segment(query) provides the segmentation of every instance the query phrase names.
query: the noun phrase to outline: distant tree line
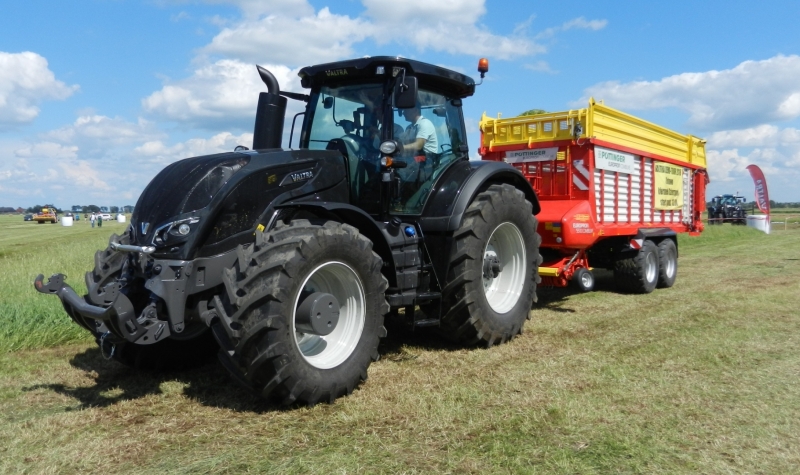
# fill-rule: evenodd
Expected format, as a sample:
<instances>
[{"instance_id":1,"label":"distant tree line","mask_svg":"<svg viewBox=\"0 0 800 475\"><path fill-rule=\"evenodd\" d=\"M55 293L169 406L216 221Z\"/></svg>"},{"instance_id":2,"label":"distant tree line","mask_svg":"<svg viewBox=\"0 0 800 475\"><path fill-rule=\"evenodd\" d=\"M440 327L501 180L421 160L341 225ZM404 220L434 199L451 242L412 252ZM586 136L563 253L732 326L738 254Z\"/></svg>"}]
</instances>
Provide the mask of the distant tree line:
<instances>
[{"instance_id":1,"label":"distant tree line","mask_svg":"<svg viewBox=\"0 0 800 475\"><path fill-rule=\"evenodd\" d=\"M59 214L63 213L61 209L52 204L47 204L43 205L35 205L24 210L28 213L39 213L44 208L54 208Z\"/></svg>"}]
</instances>

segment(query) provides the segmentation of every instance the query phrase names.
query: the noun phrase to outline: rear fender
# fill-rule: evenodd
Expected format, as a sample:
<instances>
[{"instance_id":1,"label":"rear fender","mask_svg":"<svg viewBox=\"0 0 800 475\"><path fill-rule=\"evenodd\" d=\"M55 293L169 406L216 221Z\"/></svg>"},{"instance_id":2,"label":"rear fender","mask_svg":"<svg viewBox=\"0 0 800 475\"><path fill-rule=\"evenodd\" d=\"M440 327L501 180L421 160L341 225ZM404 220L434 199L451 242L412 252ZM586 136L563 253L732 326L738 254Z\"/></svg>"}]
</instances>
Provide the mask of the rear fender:
<instances>
[{"instance_id":1,"label":"rear fender","mask_svg":"<svg viewBox=\"0 0 800 475\"><path fill-rule=\"evenodd\" d=\"M484 191L494 184L509 184L522 191L533 206L533 214L538 214L541 209L538 199L529 182L518 169L504 162L490 161L472 161L459 164L454 167L452 173L445 173L437 182L435 191L426 205L421 221L422 228L428 233L445 232L453 232L460 226L464 214L476 195ZM447 180L463 180L457 191L453 189L447 189ZM469 169L464 168L466 163Z\"/></svg>"}]
</instances>

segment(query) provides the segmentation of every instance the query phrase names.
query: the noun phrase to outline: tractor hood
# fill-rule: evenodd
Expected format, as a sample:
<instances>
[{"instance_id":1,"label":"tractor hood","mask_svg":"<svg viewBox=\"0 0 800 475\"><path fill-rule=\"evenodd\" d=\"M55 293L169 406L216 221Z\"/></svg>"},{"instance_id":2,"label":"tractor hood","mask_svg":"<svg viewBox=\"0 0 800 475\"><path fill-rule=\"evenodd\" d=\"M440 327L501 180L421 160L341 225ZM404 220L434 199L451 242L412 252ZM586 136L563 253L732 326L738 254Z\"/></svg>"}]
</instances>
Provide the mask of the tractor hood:
<instances>
[{"instance_id":1,"label":"tractor hood","mask_svg":"<svg viewBox=\"0 0 800 475\"><path fill-rule=\"evenodd\" d=\"M173 259L187 259L214 255L229 251L244 242L251 242L255 227L270 216L276 206L286 201L299 199L349 201L346 165L343 157L339 151L266 149L236 152L189 158L171 164L155 176L142 193L132 216L128 234L132 245L155 248L153 257Z\"/></svg>"},{"instance_id":2,"label":"tractor hood","mask_svg":"<svg viewBox=\"0 0 800 475\"><path fill-rule=\"evenodd\" d=\"M151 181L140 196L131 219L133 230L132 242L141 245L151 245L156 234L176 218L207 207L215 196L234 175L249 162L250 156L238 153L226 153L180 160L166 167Z\"/></svg>"}]
</instances>

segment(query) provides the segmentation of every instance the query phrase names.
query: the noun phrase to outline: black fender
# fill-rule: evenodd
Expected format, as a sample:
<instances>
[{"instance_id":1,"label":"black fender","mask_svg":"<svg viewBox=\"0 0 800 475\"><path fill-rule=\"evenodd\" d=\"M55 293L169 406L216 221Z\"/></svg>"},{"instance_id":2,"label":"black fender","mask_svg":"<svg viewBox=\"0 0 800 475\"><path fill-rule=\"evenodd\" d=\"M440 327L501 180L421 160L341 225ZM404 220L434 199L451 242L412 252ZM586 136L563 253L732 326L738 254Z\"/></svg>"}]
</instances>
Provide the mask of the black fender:
<instances>
[{"instance_id":1,"label":"black fender","mask_svg":"<svg viewBox=\"0 0 800 475\"><path fill-rule=\"evenodd\" d=\"M390 245L384 232L385 225L374 220L368 213L357 207L346 203L332 202L290 201L278 205L274 208L282 213L304 210L322 218L332 216L338 221L355 227L362 234L373 242L373 250L384 260L384 268L388 268L383 273L388 280L391 287L397 286L396 268Z\"/></svg>"},{"instance_id":2,"label":"black fender","mask_svg":"<svg viewBox=\"0 0 800 475\"><path fill-rule=\"evenodd\" d=\"M541 209L538 199L529 181L514 167L504 162L490 161L464 161L454 163L437 179L419 222L424 238L423 242L437 279L441 282L448 273L453 242L453 234L461 225L464 213L477 195L495 184L510 184L523 192L533 206L533 214L538 214Z\"/></svg>"},{"instance_id":3,"label":"black fender","mask_svg":"<svg viewBox=\"0 0 800 475\"><path fill-rule=\"evenodd\" d=\"M420 220L422 229L427 233L450 232L457 230L460 225L466 210L477 194L487 189L494 184L509 184L521 190L533 206L533 214L538 214L541 209L539 201L530 183L518 169L504 162L492 161L464 161L453 165L437 181L433 192L426 205ZM461 183L458 187L448 186L448 182Z\"/></svg>"},{"instance_id":4,"label":"black fender","mask_svg":"<svg viewBox=\"0 0 800 475\"><path fill-rule=\"evenodd\" d=\"M675 230L668 228L639 228L635 239L648 239L653 241L657 245L662 241L668 238L674 241L676 249L676 256L679 255L677 235L678 234Z\"/></svg>"}]
</instances>

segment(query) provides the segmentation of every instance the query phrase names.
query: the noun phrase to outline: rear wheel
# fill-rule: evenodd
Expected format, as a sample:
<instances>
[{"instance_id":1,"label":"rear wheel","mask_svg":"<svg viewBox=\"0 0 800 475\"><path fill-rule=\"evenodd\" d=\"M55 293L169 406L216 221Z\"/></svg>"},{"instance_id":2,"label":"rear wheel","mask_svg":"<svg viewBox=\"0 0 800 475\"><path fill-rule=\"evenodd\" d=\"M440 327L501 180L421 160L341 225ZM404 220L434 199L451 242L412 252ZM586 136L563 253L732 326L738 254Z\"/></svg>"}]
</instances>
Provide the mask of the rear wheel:
<instances>
[{"instance_id":1,"label":"rear wheel","mask_svg":"<svg viewBox=\"0 0 800 475\"><path fill-rule=\"evenodd\" d=\"M657 285L659 272L658 257L658 251L656 245L650 240L645 240L641 248L634 257L620 260L615 263L614 274L615 282L618 288L624 291L634 293L649 293L653 291Z\"/></svg>"},{"instance_id":2,"label":"rear wheel","mask_svg":"<svg viewBox=\"0 0 800 475\"><path fill-rule=\"evenodd\" d=\"M538 269L541 259L538 251L541 238L536 232L536 220L532 213L532 204L526 200L523 193L510 185L493 185L486 191L477 195L465 213L461 226L455 233L447 281L443 294L443 312L441 331L448 337L465 344L481 344L489 346L507 341L520 333L525 320L529 318L532 303L535 298L536 285L539 281Z\"/></svg>"},{"instance_id":3,"label":"rear wheel","mask_svg":"<svg viewBox=\"0 0 800 475\"><path fill-rule=\"evenodd\" d=\"M673 286L677 275L677 249L672 239L667 238L658 243L658 254L659 272L657 288L668 288Z\"/></svg>"},{"instance_id":4,"label":"rear wheel","mask_svg":"<svg viewBox=\"0 0 800 475\"><path fill-rule=\"evenodd\" d=\"M267 234L258 233L255 245L239 248L239 261L225 273L224 279L228 290L223 300L225 321L218 323L214 330L223 348L220 354L223 363L235 377L265 396L271 397L283 404L300 402L312 405L320 401L331 402L339 396L350 394L359 383L367 378L367 369L371 362L378 359L377 344L386 333L382 319L389 309L384 294L389 284L381 273L382 259L372 251L372 242L351 226L330 221L320 225L304 220L295 220L289 224L278 226Z\"/></svg>"}]
</instances>

